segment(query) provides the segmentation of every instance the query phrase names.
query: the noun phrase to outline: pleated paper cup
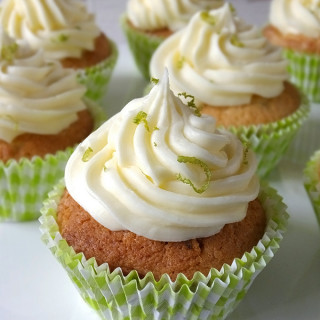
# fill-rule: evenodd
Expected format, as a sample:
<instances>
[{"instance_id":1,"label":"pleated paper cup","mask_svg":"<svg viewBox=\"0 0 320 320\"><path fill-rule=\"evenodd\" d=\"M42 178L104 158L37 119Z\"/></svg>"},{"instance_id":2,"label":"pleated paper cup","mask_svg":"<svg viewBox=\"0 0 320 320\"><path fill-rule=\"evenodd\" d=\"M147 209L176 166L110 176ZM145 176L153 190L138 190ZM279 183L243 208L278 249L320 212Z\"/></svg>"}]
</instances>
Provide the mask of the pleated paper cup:
<instances>
[{"instance_id":1,"label":"pleated paper cup","mask_svg":"<svg viewBox=\"0 0 320 320\"><path fill-rule=\"evenodd\" d=\"M310 54L294 51L295 50L284 49L283 52L284 56L288 62L288 69L290 76L290 81L300 88L303 93L313 102L320 102L320 55L314 54Z\"/></svg>"},{"instance_id":2,"label":"pleated paper cup","mask_svg":"<svg viewBox=\"0 0 320 320\"><path fill-rule=\"evenodd\" d=\"M306 121L310 112L310 107L306 99L304 99L301 105L293 114L278 121L266 124L234 127L230 127L227 129L235 134L256 153L258 161L258 174L261 178L265 178L279 162L288 148L302 124Z\"/></svg>"},{"instance_id":3,"label":"pleated paper cup","mask_svg":"<svg viewBox=\"0 0 320 320\"><path fill-rule=\"evenodd\" d=\"M304 172L304 185L316 215L316 216L320 227L320 150L317 150L312 156L306 165Z\"/></svg>"},{"instance_id":4,"label":"pleated paper cup","mask_svg":"<svg viewBox=\"0 0 320 320\"><path fill-rule=\"evenodd\" d=\"M59 151L54 154L48 154L44 157L35 156L31 159L25 158L18 160L10 160L4 163L0 160L0 221L26 221L38 219L40 215L40 209L44 200L52 188L64 175L64 171L66 163L73 151L75 146ZM95 129L106 119L103 110L92 101L86 100L86 103L95 121Z\"/></svg>"},{"instance_id":5,"label":"pleated paper cup","mask_svg":"<svg viewBox=\"0 0 320 320\"><path fill-rule=\"evenodd\" d=\"M122 29L125 35L130 49L137 67L143 76L146 80L150 80L149 64L152 56L154 52L157 48L167 37L158 36L143 32L136 29L132 27L129 23L126 15L121 16L121 23Z\"/></svg>"},{"instance_id":6,"label":"pleated paper cup","mask_svg":"<svg viewBox=\"0 0 320 320\"><path fill-rule=\"evenodd\" d=\"M265 185L261 189L259 197L267 217L267 224L265 232L258 244L240 258L235 259L230 266L226 264L219 270L212 268L208 275L196 272L190 281L183 274L179 274L175 281L171 281L168 275L164 274L159 281L155 280L151 271L142 279L134 269L127 275L122 274L121 267L111 271L107 263L98 266L94 258L86 259L83 253L76 253L61 236L56 220L57 214L57 207L64 189L64 182L61 181L50 194L41 211L42 215L39 220L41 224L42 240L67 272L71 280L76 286L84 300L99 314L102 319L148 319L152 320L163 319L225 319L235 308L245 295L255 279L273 257L278 248L286 228L288 215L286 211L286 207L275 190Z\"/></svg>"},{"instance_id":7,"label":"pleated paper cup","mask_svg":"<svg viewBox=\"0 0 320 320\"><path fill-rule=\"evenodd\" d=\"M107 92L108 85L118 58L118 50L116 45L113 41L109 39L111 46L111 55L107 58L94 66L83 69L78 69L77 72L78 81L82 84L87 88L86 97L92 100L97 102L101 102L105 96Z\"/></svg>"}]
</instances>

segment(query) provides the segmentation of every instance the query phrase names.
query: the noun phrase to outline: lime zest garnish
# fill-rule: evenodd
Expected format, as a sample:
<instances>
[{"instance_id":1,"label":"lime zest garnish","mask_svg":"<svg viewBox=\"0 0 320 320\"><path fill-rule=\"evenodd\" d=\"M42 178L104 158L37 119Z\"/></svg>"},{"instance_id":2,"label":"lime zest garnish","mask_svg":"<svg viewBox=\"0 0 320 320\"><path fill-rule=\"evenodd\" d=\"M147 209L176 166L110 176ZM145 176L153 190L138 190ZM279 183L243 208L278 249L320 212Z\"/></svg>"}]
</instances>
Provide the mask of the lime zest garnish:
<instances>
[{"instance_id":1,"label":"lime zest garnish","mask_svg":"<svg viewBox=\"0 0 320 320\"><path fill-rule=\"evenodd\" d=\"M234 4L229 3L229 7L231 12L234 13L236 12L236 10L234 6L232 5Z\"/></svg>"},{"instance_id":2,"label":"lime zest garnish","mask_svg":"<svg viewBox=\"0 0 320 320\"><path fill-rule=\"evenodd\" d=\"M178 69L182 69L183 65L185 61L185 57L182 56L182 58L181 56L177 62L177 67Z\"/></svg>"},{"instance_id":3,"label":"lime zest garnish","mask_svg":"<svg viewBox=\"0 0 320 320\"><path fill-rule=\"evenodd\" d=\"M151 81L153 84L158 84L159 83L159 79L153 77L152 76Z\"/></svg>"},{"instance_id":4,"label":"lime zest garnish","mask_svg":"<svg viewBox=\"0 0 320 320\"><path fill-rule=\"evenodd\" d=\"M14 57L16 52L17 52L18 48L19 47L17 43L11 43L13 44L3 46L1 49L1 58L10 62L12 61Z\"/></svg>"},{"instance_id":5,"label":"lime zest garnish","mask_svg":"<svg viewBox=\"0 0 320 320\"><path fill-rule=\"evenodd\" d=\"M154 142L154 146L157 147L158 146L156 142Z\"/></svg>"},{"instance_id":6,"label":"lime zest garnish","mask_svg":"<svg viewBox=\"0 0 320 320\"><path fill-rule=\"evenodd\" d=\"M243 44L240 40L239 42L238 36L234 34L233 36L232 34L231 41L230 39L231 44L237 47L243 48L244 46L244 42Z\"/></svg>"},{"instance_id":7,"label":"lime zest garnish","mask_svg":"<svg viewBox=\"0 0 320 320\"><path fill-rule=\"evenodd\" d=\"M150 132L150 130L146 117L147 119L147 113L143 111L140 111L133 120L134 123L138 125L142 122L143 122L145 127L148 132Z\"/></svg>"},{"instance_id":8,"label":"lime zest garnish","mask_svg":"<svg viewBox=\"0 0 320 320\"><path fill-rule=\"evenodd\" d=\"M143 111L140 111L135 117L133 120L134 123L138 125L143 122L146 130L151 133L148 122L146 118L147 118L147 113ZM159 128L155 126L152 131L159 130Z\"/></svg>"},{"instance_id":9,"label":"lime zest garnish","mask_svg":"<svg viewBox=\"0 0 320 320\"><path fill-rule=\"evenodd\" d=\"M193 109L194 112L196 116L201 117L201 114L198 108L195 104L195 97L186 93L187 92L181 92L183 93L179 93L178 96L182 96L186 99L190 98L192 100L188 101L187 100L187 104L189 108Z\"/></svg>"},{"instance_id":10,"label":"lime zest garnish","mask_svg":"<svg viewBox=\"0 0 320 320\"><path fill-rule=\"evenodd\" d=\"M103 168L104 173L105 172L109 169L105 166Z\"/></svg>"},{"instance_id":11,"label":"lime zest garnish","mask_svg":"<svg viewBox=\"0 0 320 320\"><path fill-rule=\"evenodd\" d=\"M88 147L84 153L82 157L82 161L84 162L88 162L91 158L92 157L93 149L90 147Z\"/></svg>"},{"instance_id":12,"label":"lime zest garnish","mask_svg":"<svg viewBox=\"0 0 320 320\"><path fill-rule=\"evenodd\" d=\"M58 41L61 42L66 42L69 38L70 37L64 34L60 34L58 37Z\"/></svg>"},{"instance_id":13,"label":"lime zest garnish","mask_svg":"<svg viewBox=\"0 0 320 320\"><path fill-rule=\"evenodd\" d=\"M207 23L213 26L216 24L216 18L214 16L210 15L209 11L202 11L200 14L201 19Z\"/></svg>"},{"instance_id":14,"label":"lime zest garnish","mask_svg":"<svg viewBox=\"0 0 320 320\"><path fill-rule=\"evenodd\" d=\"M195 187L195 186L191 180L182 176L181 173L177 174L177 180L178 180L186 184L188 184L192 187L194 191L200 194L207 190L208 187L211 180L212 175L211 171L206 163L195 157L182 156L178 156L177 161L181 163L188 163L197 165L203 168L205 174L207 179L203 186L199 188Z\"/></svg>"},{"instance_id":15,"label":"lime zest garnish","mask_svg":"<svg viewBox=\"0 0 320 320\"><path fill-rule=\"evenodd\" d=\"M62 33L60 34L56 37L55 38L51 38L51 41L54 42L65 42L69 40L69 36L65 34Z\"/></svg>"}]
</instances>

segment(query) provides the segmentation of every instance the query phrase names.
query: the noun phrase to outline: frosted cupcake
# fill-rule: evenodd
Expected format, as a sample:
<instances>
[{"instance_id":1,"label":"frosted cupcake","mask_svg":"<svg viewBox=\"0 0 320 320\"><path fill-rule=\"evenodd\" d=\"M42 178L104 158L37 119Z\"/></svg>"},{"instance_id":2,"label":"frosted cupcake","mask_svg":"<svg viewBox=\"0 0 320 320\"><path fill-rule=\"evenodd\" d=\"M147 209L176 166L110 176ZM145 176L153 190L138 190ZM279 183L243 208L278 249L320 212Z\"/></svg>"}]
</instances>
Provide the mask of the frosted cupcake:
<instances>
[{"instance_id":1,"label":"frosted cupcake","mask_svg":"<svg viewBox=\"0 0 320 320\"><path fill-rule=\"evenodd\" d=\"M282 48L285 57L288 61L288 68L290 75L290 81L295 84L313 101L320 102L320 43L320 0L314 0L308 1L300 0L279 0L271 2L269 22L271 23L265 28L264 33L270 42Z\"/></svg>"},{"instance_id":2,"label":"frosted cupcake","mask_svg":"<svg viewBox=\"0 0 320 320\"><path fill-rule=\"evenodd\" d=\"M172 34L186 25L189 21L192 15L198 11L211 8L218 8L223 4L223 0L134 0L128 0L126 14L124 14L121 20L123 30L126 36L135 61L138 68L146 79L150 80L149 68L149 64L152 54L162 41Z\"/></svg>"},{"instance_id":3,"label":"frosted cupcake","mask_svg":"<svg viewBox=\"0 0 320 320\"><path fill-rule=\"evenodd\" d=\"M154 87L148 96L131 101L122 111L106 122L77 147L66 165L65 181L57 185L42 209L42 238L64 267L80 291L83 298L105 319L137 318L144 319L224 319L236 306L246 293L252 282L273 256L279 245L286 223L285 206L275 191L266 186L260 187L256 174L256 160L253 152L244 147L238 138L230 132L216 129L214 118L206 115L201 116L186 105L170 91L167 76L160 83Z\"/></svg>"},{"instance_id":4,"label":"frosted cupcake","mask_svg":"<svg viewBox=\"0 0 320 320\"><path fill-rule=\"evenodd\" d=\"M306 167L304 171L304 183L306 190L316 214L317 219L320 226L320 151L316 151L310 159L308 163L307 162Z\"/></svg>"},{"instance_id":5,"label":"frosted cupcake","mask_svg":"<svg viewBox=\"0 0 320 320\"><path fill-rule=\"evenodd\" d=\"M0 67L1 72L0 83L0 186L0 221L19 221L35 219L39 217L41 204L53 184L59 181L63 175L65 164L75 145L84 139L102 119L102 111L91 102L83 100L86 88L77 82L76 73L71 69L63 68L59 62L46 61L42 51L33 51L28 46L18 45L1 31L0 38L0 50L1 54Z\"/></svg>"},{"instance_id":6,"label":"frosted cupcake","mask_svg":"<svg viewBox=\"0 0 320 320\"><path fill-rule=\"evenodd\" d=\"M193 16L187 27L173 35L160 45L154 54L150 66L151 75L156 78L161 77L164 67L168 68L172 89L176 95L198 107L202 113L209 114L216 118L217 123L233 131L245 142L249 143L257 154L259 159L258 171L261 176L265 175L276 165L300 126L307 116L309 109L304 100L297 89L287 81L286 63L282 57L280 49L273 46L264 38L259 28L247 24L237 16L235 11L226 3L223 7L215 10L199 12Z\"/></svg>"},{"instance_id":7,"label":"frosted cupcake","mask_svg":"<svg viewBox=\"0 0 320 320\"><path fill-rule=\"evenodd\" d=\"M27 1L3 0L0 6L0 23L10 36L18 40L26 40L33 49L43 49L47 59L59 60L64 67L77 69L79 81L87 87L86 96L94 100L101 100L105 94L107 85L117 59L117 49L115 43L108 38L96 25L94 15L88 13L84 3L80 1L70 0L54 0L49 3L44 0Z\"/></svg>"}]
</instances>

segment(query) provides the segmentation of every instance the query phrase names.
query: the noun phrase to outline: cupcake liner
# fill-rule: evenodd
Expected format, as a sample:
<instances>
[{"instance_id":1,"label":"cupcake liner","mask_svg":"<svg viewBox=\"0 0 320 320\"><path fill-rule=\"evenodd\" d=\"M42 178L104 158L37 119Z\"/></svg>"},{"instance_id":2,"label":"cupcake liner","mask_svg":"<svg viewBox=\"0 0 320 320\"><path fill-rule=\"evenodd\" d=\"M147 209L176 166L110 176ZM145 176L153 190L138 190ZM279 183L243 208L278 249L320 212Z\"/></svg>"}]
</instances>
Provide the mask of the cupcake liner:
<instances>
[{"instance_id":1,"label":"cupcake liner","mask_svg":"<svg viewBox=\"0 0 320 320\"><path fill-rule=\"evenodd\" d=\"M100 102L105 96L107 91L107 87L118 58L118 51L117 47L115 43L109 39L111 46L111 55L103 61L94 66L85 69L81 69L77 70L78 81L82 84L87 87L86 97L94 101Z\"/></svg>"},{"instance_id":2,"label":"cupcake liner","mask_svg":"<svg viewBox=\"0 0 320 320\"><path fill-rule=\"evenodd\" d=\"M306 99L303 99L301 106L291 115L278 121L261 125L257 125L234 127L227 128L234 133L256 153L258 161L258 168L257 170L258 174L261 178L265 178L278 163L288 148L302 124L307 119L310 112L310 107Z\"/></svg>"},{"instance_id":3,"label":"cupcake liner","mask_svg":"<svg viewBox=\"0 0 320 320\"><path fill-rule=\"evenodd\" d=\"M220 270L212 269L207 276L197 271L190 281L183 274L179 274L175 281L171 281L167 274L163 275L159 281L155 280L150 271L144 278L140 278L135 270L124 276L120 267L111 272L107 263L98 266L94 258L86 259L82 253L75 253L59 233L59 228L56 222L57 207L64 189L64 181L60 181L49 195L41 211L42 215L39 220L41 224L42 240L65 269L85 301L104 319L210 319L225 319L233 310L243 298L254 280L272 258L277 250L286 228L288 216L286 208L277 192L265 184L261 188L259 198L265 210L267 217L267 224L265 234L255 247L240 258L234 259L231 265L225 264Z\"/></svg>"},{"instance_id":4,"label":"cupcake liner","mask_svg":"<svg viewBox=\"0 0 320 320\"><path fill-rule=\"evenodd\" d=\"M283 52L284 56L288 62L288 71L290 75L290 81L298 86L311 101L316 102L320 102L320 55L297 52L293 50L285 49Z\"/></svg>"},{"instance_id":5,"label":"cupcake liner","mask_svg":"<svg viewBox=\"0 0 320 320\"><path fill-rule=\"evenodd\" d=\"M121 23L122 29L126 37L132 54L136 64L139 70L147 81L150 79L149 64L152 56L154 52L157 48L163 41L166 37L157 36L143 32L133 28L128 22L127 16L123 15L121 18Z\"/></svg>"},{"instance_id":6,"label":"cupcake liner","mask_svg":"<svg viewBox=\"0 0 320 320\"><path fill-rule=\"evenodd\" d=\"M320 180L319 176L320 164L320 150L317 150L312 156L306 165L306 167L304 171L304 185L310 200L315 212L317 220L320 227Z\"/></svg>"},{"instance_id":7,"label":"cupcake liner","mask_svg":"<svg viewBox=\"0 0 320 320\"><path fill-rule=\"evenodd\" d=\"M47 196L48 193L52 188L64 175L64 169L67 161L75 147L71 147L53 154L48 154L44 157L35 156L32 159L22 158L18 161L14 160L10 160L5 163L0 160L0 221L25 221L38 219L40 215L40 210L43 201ZM106 118L102 109L90 101L86 101L89 109L95 120L96 129Z\"/></svg>"}]
</instances>

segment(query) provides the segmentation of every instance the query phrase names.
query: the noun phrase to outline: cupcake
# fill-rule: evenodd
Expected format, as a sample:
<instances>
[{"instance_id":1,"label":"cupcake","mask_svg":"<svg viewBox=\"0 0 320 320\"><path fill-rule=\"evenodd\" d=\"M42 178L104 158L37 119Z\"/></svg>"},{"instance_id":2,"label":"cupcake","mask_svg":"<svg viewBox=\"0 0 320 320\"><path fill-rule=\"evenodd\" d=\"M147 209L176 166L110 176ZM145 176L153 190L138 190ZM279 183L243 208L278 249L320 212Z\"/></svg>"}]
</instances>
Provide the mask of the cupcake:
<instances>
[{"instance_id":1,"label":"cupcake","mask_svg":"<svg viewBox=\"0 0 320 320\"><path fill-rule=\"evenodd\" d=\"M309 109L305 100L296 87L287 81L286 63L282 57L280 49L273 46L264 38L259 28L247 24L237 16L236 12L227 3L216 10L197 12L186 27L169 38L160 45L153 56L150 65L150 69L152 77L158 78L162 75L164 68L168 68L171 87L175 94L196 107L204 114L210 114L217 120L217 124L229 129L235 133L245 142L251 145L259 160L258 171L261 176L266 176L278 162L302 123L306 119Z\"/></svg>"},{"instance_id":2,"label":"cupcake","mask_svg":"<svg viewBox=\"0 0 320 320\"><path fill-rule=\"evenodd\" d=\"M149 63L152 55L161 42L169 36L186 25L194 13L200 10L219 7L223 4L223 0L160 0L128 0L126 13L122 16L121 21L122 27L127 39L130 48L137 66L145 79L150 80L149 67Z\"/></svg>"},{"instance_id":3,"label":"cupcake","mask_svg":"<svg viewBox=\"0 0 320 320\"><path fill-rule=\"evenodd\" d=\"M314 210L316 214L317 220L320 226L320 151L316 151L312 156L306 165L306 167L304 171L304 185L311 202Z\"/></svg>"},{"instance_id":4,"label":"cupcake","mask_svg":"<svg viewBox=\"0 0 320 320\"><path fill-rule=\"evenodd\" d=\"M115 43L104 34L95 23L94 15L88 13L84 3L80 1L70 0L52 0L49 4L44 0L26 1L4 0L0 6L0 23L10 36L19 41L26 40L33 49L43 49L47 59L59 60L64 67L77 70L79 82L83 84L87 87L86 96L94 100L101 100L104 96L106 92L106 88L117 59L117 49Z\"/></svg>"},{"instance_id":5,"label":"cupcake","mask_svg":"<svg viewBox=\"0 0 320 320\"><path fill-rule=\"evenodd\" d=\"M151 91L149 95L132 101L80 144L71 156L66 166L65 179L56 186L44 203L40 220L43 240L66 270L85 300L105 319L224 319L236 306L246 293L254 279L266 265L278 248L287 220L285 206L276 192L265 185L260 188L256 173L256 161L254 153L245 147L237 137L228 131L215 129L215 119L207 115L200 115L186 105L170 91L167 75Z\"/></svg>"},{"instance_id":6,"label":"cupcake","mask_svg":"<svg viewBox=\"0 0 320 320\"><path fill-rule=\"evenodd\" d=\"M0 221L21 221L39 218L41 204L53 184L57 183L63 176L65 164L74 147L92 132L95 126L99 125L104 118L102 111L92 102L83 99L86 88L77 82L75 70L65 68L57 61L46 61L42 50L34 51L27 46L19 45L0 30L1 69L0 86L0 187L1 192L0 201Z\"/></svg>"},{"instance_id":7,"label":"cupcake","mask_svg":"<svg viewBox=\"0 0 320 320\"><path fill-rule=\"evenodd\" d=\"M290 74L290 81L295 84L308 96L311 101L320 102L320 32L320 2L315 0L311 1L295 0L279 0L271 2L269 24L264 30L264 34L270 42L282 48L284 55L288 62L288 70Z\"/></svg>"}]
</instances>

